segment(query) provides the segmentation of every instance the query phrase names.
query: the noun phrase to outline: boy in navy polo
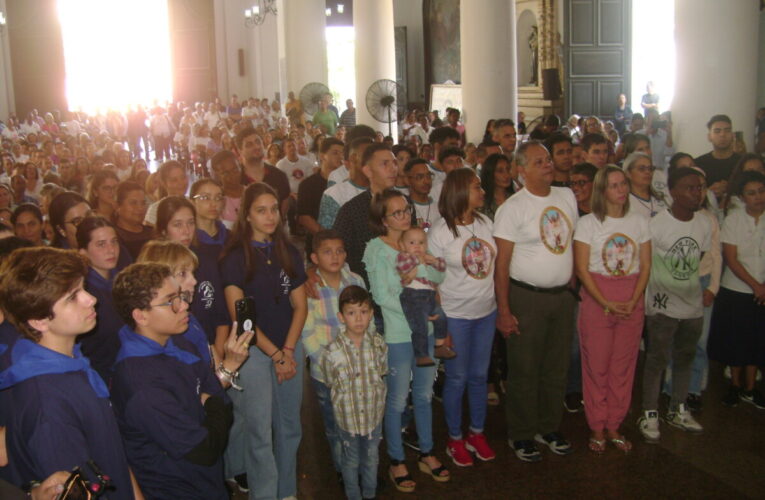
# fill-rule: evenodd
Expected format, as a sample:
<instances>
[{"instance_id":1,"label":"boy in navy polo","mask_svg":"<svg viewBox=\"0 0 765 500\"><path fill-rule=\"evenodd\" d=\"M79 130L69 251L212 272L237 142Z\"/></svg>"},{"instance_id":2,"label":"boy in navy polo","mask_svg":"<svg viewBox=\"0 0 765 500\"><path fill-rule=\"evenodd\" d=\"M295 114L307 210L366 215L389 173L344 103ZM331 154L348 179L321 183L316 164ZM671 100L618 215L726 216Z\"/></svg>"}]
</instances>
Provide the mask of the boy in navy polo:
<instances>
[{"instance_id":1,"label":"boy in navy polo","mask_svg":"<svg viewBox=\"0 0 765 500\"><path fill-rule=\"evenodd\" d=\"M222 457L232 419L231 405L212 369L194 345L182 336L188 327L190 297L186 296L166 265L154 263L143 263L130 265L116 276L112 291L116 309L126 324L119 332L121 347L114 367L112 398L129 460L138 482L149 499L172 499L229 500L224 484Z\"/></svg>"},{"instance_id":2,"label":"boy in navy polo","mask_svg":"<svg viewBox=\"0 0 765 500\"><path fill-rule=\"evenodd\" d=\"M0 390L8 389L8 398L12 402L7 417L6 441L9 459L16 477L14 481L18 487L41 480L58 471L68 471L78 466L87 471L86 463L92 459L103 472L111 478L112 486L103 499L134 499L134 491L122 441L114 414L108 399L109 393L104 382L75 344L77 336L92 329L96 322L95 298L84 290L83 284L87 269L86 261L75 252L43 247L18 249L5 260L0 268L0 306L8 321L25 337L16 341L11 348L11 365L0 373Z\"/></svg>"}]
</instances>

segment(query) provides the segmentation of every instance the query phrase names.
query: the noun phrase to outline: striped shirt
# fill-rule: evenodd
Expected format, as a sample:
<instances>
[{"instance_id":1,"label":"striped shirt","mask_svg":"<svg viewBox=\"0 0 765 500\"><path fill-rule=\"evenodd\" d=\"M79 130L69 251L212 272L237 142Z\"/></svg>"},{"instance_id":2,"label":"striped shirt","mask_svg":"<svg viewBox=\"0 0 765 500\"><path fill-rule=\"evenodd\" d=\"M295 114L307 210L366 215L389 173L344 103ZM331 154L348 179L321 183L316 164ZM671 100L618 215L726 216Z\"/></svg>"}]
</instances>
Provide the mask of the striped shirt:
<instances>
[{"instance_id":1,"label":"striped shirt","mask_svg":"<svg viewBox=\"0 0 765 500\"><path fill-rule=\"evenodd\" d=\"M338 426L343 430L353 435L364 436L370 435L383 419L386 395L386 384L382 377L387 373L387 345L382 336L368 330L364 335L360 348L356 346L343 329L340 335L327 346L321 357L321 367L326 385L330 388L333 411Z\"/></svg>"}]
</instances>

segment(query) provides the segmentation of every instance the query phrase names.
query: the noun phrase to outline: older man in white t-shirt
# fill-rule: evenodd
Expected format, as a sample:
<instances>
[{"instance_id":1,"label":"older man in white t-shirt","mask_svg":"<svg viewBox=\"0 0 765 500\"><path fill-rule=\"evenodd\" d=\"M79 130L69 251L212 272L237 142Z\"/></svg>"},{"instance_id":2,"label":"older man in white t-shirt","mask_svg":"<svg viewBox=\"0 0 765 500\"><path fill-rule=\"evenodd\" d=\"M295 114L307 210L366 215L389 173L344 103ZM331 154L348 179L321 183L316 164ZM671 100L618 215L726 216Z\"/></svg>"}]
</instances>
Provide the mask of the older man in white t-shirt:
<instances>
[{"instance_id":1,"label":"older man in white t-shirt","mask_svg":"<svg viewBox=\"0 0 765 500\"><path fill-rule=\"evenodd\" d=\"M494 234L498 251L495 270L495 284L498 309L497 327L507 339L508 369L506 414L510 444L519 460L534 462L543 459L536 443L546 445L554 453L564 456L572 452L571 444L557 431L561 420L573 329L575 297L570 287L573 273L572 239L578 216L576 201L571 189L552 186L554 169L549 152L539 141L529 141L519 147L516 154L517 165L526 182L524 188L507 200L495 213Z\"/></svg>"}]
</instances>

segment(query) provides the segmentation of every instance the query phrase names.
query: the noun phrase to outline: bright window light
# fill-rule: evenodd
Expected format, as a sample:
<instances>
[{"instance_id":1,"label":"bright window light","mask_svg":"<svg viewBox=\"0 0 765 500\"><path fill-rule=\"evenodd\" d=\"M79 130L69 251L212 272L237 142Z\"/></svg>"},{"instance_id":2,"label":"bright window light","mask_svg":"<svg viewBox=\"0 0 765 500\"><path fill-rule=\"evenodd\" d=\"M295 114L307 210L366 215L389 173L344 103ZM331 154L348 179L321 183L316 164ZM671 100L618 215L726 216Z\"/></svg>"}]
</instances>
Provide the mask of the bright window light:
<instances>
[{"instance_id":1,"label":"bright window light","mask_svg":"<svg viewBox=\"0 0 765 500\"><path fill-rule=\"evenodd\" d=\"M646 93L646 85L649 80L655 83L655 91L660 95L659 112L670 110L674 95L675 77L674 7L674 2L665 0L641 0L633 2L632 39L632 94L629 100L633 112L643 112L640 104L642 96Z\"/></svg>"},{"instance_id":2,"label":"bright window light","mask_svg":"<svg viewBox=\"0 0 765 500\"><path fill-rule=\"evenodd\" d=\"M66 94L69 109L90 112L111 109L125 110L129 105L142 104L148 106L156 102L163 103L172 99L172 85L167 2L158 0L58 0L58 12L62 31L66 73Z\"/></svg>"},{"instance_id":3,"label":"bright window light","mask_svg":"<svg viewBox=\"0 0 765 500\"><path fill-rule=\"evenodd\" d=\"M326 27L328 74L328 85L335 99L335 103L340 111L345 110L345 103L346 99L352 99L356 106L360 106L356 99L355 60L355 32L353 27Z\"/></svg>"}]
</instances>

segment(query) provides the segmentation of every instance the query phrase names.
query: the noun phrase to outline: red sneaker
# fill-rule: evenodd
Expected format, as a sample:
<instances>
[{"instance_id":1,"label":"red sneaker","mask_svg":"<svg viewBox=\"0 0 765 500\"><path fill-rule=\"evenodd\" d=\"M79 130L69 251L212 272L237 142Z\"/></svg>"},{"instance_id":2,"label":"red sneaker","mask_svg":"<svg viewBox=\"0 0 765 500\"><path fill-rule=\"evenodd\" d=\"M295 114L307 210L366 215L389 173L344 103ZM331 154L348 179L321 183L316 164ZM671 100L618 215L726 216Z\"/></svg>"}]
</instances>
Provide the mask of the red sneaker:
<instances>
[{"instance_id":1,"label":"red sneaker","mask_svg":"<svg viewBox=\"0 0 765 500\"><path fill-rule=\"evenodd\" d=\"M465 447L470 451L475 453L478 458L483 461L492 461L496 456L495 452L489 446L485 436L483 433L477 434L470 432L467 438Z\"/></svg>"},{"instance_id":2,"label":"red sneaker","mask_svg":"<svg viewBox=\"0 0 765 500\"><path fill-rule=\"evenodd\" d=\"M447 455L451 457L453 461L457 466L464 467L473 466L473 459L466 447L466 441L461 439L459 440L455 440L450 438L447 443L447 447L446 451Z\"/></svg>"}]
</instances>

